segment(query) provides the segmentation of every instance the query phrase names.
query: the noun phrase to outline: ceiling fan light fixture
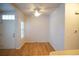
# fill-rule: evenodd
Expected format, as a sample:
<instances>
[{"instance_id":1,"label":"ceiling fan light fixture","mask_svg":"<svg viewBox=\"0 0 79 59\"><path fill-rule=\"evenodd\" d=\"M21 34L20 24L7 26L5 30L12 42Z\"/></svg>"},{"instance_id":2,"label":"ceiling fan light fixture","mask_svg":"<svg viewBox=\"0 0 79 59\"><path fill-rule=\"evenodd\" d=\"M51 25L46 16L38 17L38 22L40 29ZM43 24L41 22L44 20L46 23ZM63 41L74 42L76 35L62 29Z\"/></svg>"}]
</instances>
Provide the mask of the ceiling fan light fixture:
<instances>
[{"instance_id":1,"label":"ceiling fan light fixture","mask_svg":"<svg viewBox=\"0 0 79 59\"><path fill-rule=\"evenodd\" d=\"M41 15L42 14L37 11L39 10L35 10L34 15L35 16L37 17Z\"/></svg>"}]
</instances>

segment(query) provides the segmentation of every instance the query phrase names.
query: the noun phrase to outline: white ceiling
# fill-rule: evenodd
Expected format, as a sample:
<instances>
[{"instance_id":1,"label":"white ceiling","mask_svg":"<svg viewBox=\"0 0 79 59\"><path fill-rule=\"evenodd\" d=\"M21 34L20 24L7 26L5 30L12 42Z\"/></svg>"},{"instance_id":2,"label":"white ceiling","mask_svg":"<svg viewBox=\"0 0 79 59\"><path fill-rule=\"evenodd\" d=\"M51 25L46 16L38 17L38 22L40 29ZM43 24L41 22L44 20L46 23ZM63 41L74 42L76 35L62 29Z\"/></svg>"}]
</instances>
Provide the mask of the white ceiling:
<instances>
[{"instance_id":1,"label":"white ceiling","mask_svg":"<svg viewBox=\"0 0 79 59\"><path fill-rule=\"evenodd\" d=\"M0 3L0 11L3 12L1 11L5 12L3 11L8 11L11 12L9 11L14 11L16 10L12 7L10 3Z\"/></svg>"},{"instance_id":2,"label":"white ceiling","mask_svg":"<svg viewBox=\"0 0 79 59\"><path fill-rule=\"evenodd\" d=\"M28 15L32 15L34 12L35 7L36 9L40 9L40 12L43 14L48 15L56 9L60 4L61 3L16 3L15 5L23 12L27 14Z\"/></svg>"}]
</instances>

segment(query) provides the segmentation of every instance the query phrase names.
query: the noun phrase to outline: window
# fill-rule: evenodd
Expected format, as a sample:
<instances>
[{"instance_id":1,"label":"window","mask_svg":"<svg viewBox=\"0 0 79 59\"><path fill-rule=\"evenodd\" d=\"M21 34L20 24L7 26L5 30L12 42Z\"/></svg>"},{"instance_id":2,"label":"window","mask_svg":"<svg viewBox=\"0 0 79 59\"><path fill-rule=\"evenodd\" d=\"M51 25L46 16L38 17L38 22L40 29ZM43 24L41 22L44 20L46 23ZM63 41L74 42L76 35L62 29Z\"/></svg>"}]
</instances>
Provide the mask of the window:
<instances>
[{"instance_id":1,"label":"window","mask_svg":"<svg viewBox=\"0 0 79 59\"><path fill-rule=\"evenodd\" d=\"M24 36L24 23L25 22L21 21L21 38L25 37Z\"/></svg>"},{"instance_id":2,"label":"window","mask_svg":"<svg viewBox=\"0 0 79 59\"><path fill-rule=\"evenodd\" d=\"M15 20L15 15L2 15L2 20Z\"/></svg>"}]
</instances>

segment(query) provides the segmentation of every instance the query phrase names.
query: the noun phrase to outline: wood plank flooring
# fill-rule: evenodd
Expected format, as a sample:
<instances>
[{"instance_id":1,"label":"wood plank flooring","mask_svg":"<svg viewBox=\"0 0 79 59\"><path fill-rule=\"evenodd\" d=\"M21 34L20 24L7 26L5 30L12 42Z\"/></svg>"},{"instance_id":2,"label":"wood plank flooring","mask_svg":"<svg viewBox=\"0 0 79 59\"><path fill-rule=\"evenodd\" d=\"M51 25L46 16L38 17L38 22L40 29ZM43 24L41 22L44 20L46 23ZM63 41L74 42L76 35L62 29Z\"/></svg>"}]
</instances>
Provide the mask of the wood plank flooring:
<instances>
[{"instance_id":1,"label":"wood plank flooring","mask_svg":"<svg viewBox=\"0 0 79 59\"><path fill-rule=\"evenodd\" d=\"M49 43L43 43L45 42L41 43L25 43L21 49L1 49L0 52L0 56L46 56L50 54L50 52L55 51L51 46Z\"/></svg>"}]
</instances>

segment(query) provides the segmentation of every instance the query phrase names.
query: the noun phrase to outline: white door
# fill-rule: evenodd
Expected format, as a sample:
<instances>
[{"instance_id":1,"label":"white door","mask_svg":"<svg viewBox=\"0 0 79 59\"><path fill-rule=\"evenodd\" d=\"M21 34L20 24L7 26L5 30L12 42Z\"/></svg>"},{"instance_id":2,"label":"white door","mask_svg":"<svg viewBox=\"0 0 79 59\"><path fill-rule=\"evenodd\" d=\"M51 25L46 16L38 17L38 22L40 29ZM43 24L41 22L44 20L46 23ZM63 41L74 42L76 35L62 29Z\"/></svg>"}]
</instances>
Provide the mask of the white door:
<instances>
[{"instance_id":1,"label":"white door","mask_svg":"<svg viewBox=\"0 0 79 59\"><path fill-rule=\"evenodd\" d=\"M10 21L7 20L5 21L3 21L3 38L4 48L8 49L9 48L15 48L15 21L13 20L8 20Z\"/></svg>"},{"instance_id":2,"label":"white door","mask_svg":"<svg viewBox=\"0 0 79 59\"><path fill-rule=\"evenodd\" d=\"M15 40L16 42L15 33L15 22L17 21L13 20L3 20L2 23L2 47L3 45L2 49L15 49Z\"/></svg>"}]
</instances>

